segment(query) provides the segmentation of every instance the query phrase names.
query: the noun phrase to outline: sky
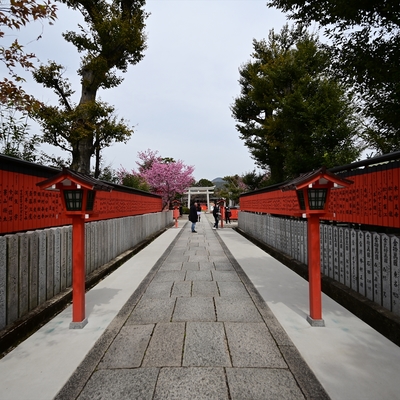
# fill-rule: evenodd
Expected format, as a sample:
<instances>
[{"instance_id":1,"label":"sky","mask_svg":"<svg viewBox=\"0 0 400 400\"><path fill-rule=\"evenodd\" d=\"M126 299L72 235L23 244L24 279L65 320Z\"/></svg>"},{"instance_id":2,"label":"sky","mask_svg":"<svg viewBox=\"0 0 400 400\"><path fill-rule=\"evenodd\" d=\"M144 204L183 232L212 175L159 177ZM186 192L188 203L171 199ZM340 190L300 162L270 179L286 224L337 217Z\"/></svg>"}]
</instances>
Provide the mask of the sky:
<instances>
[{"instance_id":1,"label":"sky","mask_svg":"<svg viewBox=\"0 0 400 400\"><path fill-rule=\"evenodd\" d=\"M137 169L137 152L148 150L157 151L161 157L171 157L194 167L194 177L197 181L204 178L209 180L237 174L242 175L255 169L255 163L236 130L230 107L240 92L238 67L251 59L253 39L260 40L267 37L271 28L279 32L287 21L285 15L277 10L267 8L265 0L147 0L145 10L151 14L146 22L147 44L143 60L135 66L129 66L127 73L123 74L124 81L119 87L99 92L99 98L115 107L118 117L127 120L134 129L134 133L127 144L114 144L103 152L105 164L114 168ZM80 95L79 79L76 73L80 60L77 50L62 38L61 33L70 30L75 31L81 20L79 12L60 7L58 19L53 26L36 24L29 27L24 34L26 50L33 51L42 61L53 60L64 65L67 69L65 74L71 81L75 94L74 100L78 103ZM48 89L44 89L28 78L26 89L47 104L56 104L58 98ZM45 147L46 152L62 155L55 147ZM43 35L39 41L31 40L39 34ZM32 125L31 132L40 128Z\"/></svg>"}]
</instances>

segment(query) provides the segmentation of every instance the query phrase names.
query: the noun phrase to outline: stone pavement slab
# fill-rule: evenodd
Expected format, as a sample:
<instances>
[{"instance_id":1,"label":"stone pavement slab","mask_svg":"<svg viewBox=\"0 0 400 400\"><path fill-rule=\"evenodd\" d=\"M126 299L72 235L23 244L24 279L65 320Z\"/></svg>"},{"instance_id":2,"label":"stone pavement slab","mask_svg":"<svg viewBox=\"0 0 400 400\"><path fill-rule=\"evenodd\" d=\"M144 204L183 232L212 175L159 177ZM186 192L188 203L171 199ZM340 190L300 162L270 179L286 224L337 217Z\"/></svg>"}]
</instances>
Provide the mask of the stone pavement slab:
<instances>
[{"instance_id":1,"label":"stone pavement slab","mask_svg":"<svg viewBox=\"0 0 400 400\"><path fill-rule=\"evenodd\" d=\"M244 368L247 367L282 368L286 368L287 366L275 342L267 328L265 323L230 323L225 323L226 334L232 359L232 366Z\"/></svg>"},{"instance_id":2,"label":"stone pavement slab","mask_svg":"<svg viewBox=\"0 0 400 400\"><path fill-rule=\"evenodd\" d=\"M173 321L200 321L205 322L207 321L212 322L216 321L215 309L214 304L212 297L204 298L198 298L193 297L189 298L178 298L176 301L176 305L173 317Z\"/></svg>"},{"instance_id":3,"label":"stone pavement slab","mask_svg":"<svg viewBox=\"0 0 400 400\"><path fill-rule=\"evenodd\" d=\"M143 298L139 303L129 318L126 323L135 325L142 324L148 324L160 322L169 322L171 318L175 304L175 298L161 299L155 299Z\"/></svg>"},{"instance_id":4,"label":"stone pavement slab","mask_svg":"<svg viewBox=\"0 0 400 400\"><path fill-rule=\"evenodd\" d=\"M161 323L157 324L146 352L143 362L143 367L166 367L181 366L185 331L185 323L181 322L176 322L170 323Z\"/></svg>"},{"instance_id":5,"label":"stone pavement slab","mask_svg":"<svg viewBox=\"0 0 400 400\"><path fill-rule=\"evenodd\" d=\"M263 322L260 314L252 300L249 298L216 298L215 301L217 316L217 321L242 322Z\"/></svg>"},{"instance_id":6,"label":"stone pavement slab","mask_svg":"<svg viewBox=\"0 0 400 400\"><path fill-rule=\"evenodd\" d=\"M139 369L111 369L95 371L87 384L78 398L80 400L107 399L120 400L134 399L149 400L153 399L153 395L159 373L159 369L155 368L141 368Z\"/></svg>"},{"instance_id":7,"label":"stone pavement slab","mask_svg":"<svg viewBox=\"0 0 400 400\"><path fill-rule=\"evenodd\" d=\"M294 377L288 370L278 369L256 368L227 368L226 372L232 400L240 400L244 399L259 400L273 399L280 400L292 400L304 398ZM317 400L324 397L316 397Z\"/></svg>"},{"instance_id":8,"label":"stone pavement slab","mask_svg":"<svg viewBox=\"0 0 400 400\"><path fill-rule=\"evenodd\" d=\"M147 325L129 325L123 326L121 330L115 339L99 365L99 369L135 368L140 367L149 342L154 329L154 324Z\"/></svg>"},{"instance_id":9,"label":"stone pavement slab","mask_svg":"<svg viewBox=\"0 0 400 400\"><path fill-rule=\"evenodd\" d=\"M202 322L188 322L186 329L186 336L183 361L183 366L192 367L228 367L232 365L226 341L224 325L222 323L214 322L210 322L206 323Z\"/></svg>"},{"instance_id":10,"label":"stone pavement slab","mask_svg":"<svg viewBox=\"0 0 400 400\"><path fill-rule=\"evenodd\" d=\"M224 368L163 368L160 372L155 393L154 400L185 399L198 400L202 399L219 400L229 400L228 389L226 383L226 378Z\"/></svg>"}]
</instances>

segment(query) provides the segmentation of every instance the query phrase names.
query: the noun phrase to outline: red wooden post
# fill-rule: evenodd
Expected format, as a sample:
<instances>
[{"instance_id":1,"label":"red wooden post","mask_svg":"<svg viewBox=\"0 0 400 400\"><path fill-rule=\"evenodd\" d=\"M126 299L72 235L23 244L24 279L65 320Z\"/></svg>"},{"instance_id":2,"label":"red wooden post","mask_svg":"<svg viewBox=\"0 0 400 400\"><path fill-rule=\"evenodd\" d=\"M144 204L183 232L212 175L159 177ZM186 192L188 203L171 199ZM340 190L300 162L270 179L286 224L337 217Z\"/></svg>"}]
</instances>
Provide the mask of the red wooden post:
<instances>
[{"instance_id":1,"label":"red wooden post","mask_svg":"<svg viewBox=\"0 0 400 400\"><path fill-rule=\"evenodd\" d=\"M309 280L309 298L310 314L307 318L308 322L313 326L325 326L322 316L321 274L320 263L320 233L319 218L318 214L311 214L308 218L308 258Z\"/></svg>"},{"instance_id":2,"label":"red wooden post","mask_svg":"<svg viewBox=\"0 0 400 400\"><path fill-rule=\"evenodd\" d=\"M73 296L72 309L72 321L70 324L70 329L81 329L86 325L88 321L85 317L85 223L84 216L77 215L73 217L72 230L72 281L72 292Z\"/></svg>"}]
</instances>

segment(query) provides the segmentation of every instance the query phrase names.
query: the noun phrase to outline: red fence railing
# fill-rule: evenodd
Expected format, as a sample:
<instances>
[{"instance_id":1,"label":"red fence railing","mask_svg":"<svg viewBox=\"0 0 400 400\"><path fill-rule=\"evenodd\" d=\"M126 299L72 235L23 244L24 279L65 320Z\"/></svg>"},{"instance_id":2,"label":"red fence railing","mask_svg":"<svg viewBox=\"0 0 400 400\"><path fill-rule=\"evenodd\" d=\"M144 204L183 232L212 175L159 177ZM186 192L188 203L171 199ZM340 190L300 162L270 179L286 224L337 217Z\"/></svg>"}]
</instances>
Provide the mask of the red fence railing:
<instances>
[{"instance_id":1,"label":"red fence railing","mask_svg":"<svg viewBox=\"0 0 400 400\"><path fill-rule=\"evenodd\" d=\"M67 225L71 223L71 219L62 216L63 211L59 192L41 190L36 184L57 174L59 170L30 163L4 156L0 156L0 234L40 229L55 226ZM118 185L111 184L114 189L110 192L96 192L96 208L99 212L99 216L91 217L90 221L130 216L155 212L160 212L162 208L162 200L160 196Z\"/></svg>"}]
</instances>

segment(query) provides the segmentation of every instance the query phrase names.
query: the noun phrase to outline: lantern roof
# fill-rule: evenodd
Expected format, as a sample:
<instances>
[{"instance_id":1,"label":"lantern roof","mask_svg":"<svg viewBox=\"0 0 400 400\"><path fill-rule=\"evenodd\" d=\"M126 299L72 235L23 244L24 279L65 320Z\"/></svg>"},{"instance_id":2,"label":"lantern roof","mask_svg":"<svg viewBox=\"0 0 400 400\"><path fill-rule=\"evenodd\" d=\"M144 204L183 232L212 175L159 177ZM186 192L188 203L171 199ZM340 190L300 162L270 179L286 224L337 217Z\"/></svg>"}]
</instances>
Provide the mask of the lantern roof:
<instances>
[{"instance_id":1,"label":"lantern roof","mask_svg":"<svg viewBox=\"0 0 400 400\"><path fill-rule=\"evenodd\" d=\"M68 168L64 168L61 172L50 178L37 184L41 189L52 190L60 190L61 185L66 186L71 186L71 184L79 185L80 187L91 190L112 191L112 186L106 184L101 181L90 176L79 172L74 171Z\"/></svg>"},{"instance_id":2,"label":"lantern roof","mask_svg":"<svg viewBox=\"0 0 400 400\"><path fill-rule=\"evenodd\" d=\"M294 190L298 190L307 187L312 187L314 184L321 187L326 185L333 186L337 188L346 187L353 183L353 182L347 179L341 178L330 172L325 167L321 167L308 173L303 174L284 185L279 188L283 191Z\"/></svg>"}]
</instances>

